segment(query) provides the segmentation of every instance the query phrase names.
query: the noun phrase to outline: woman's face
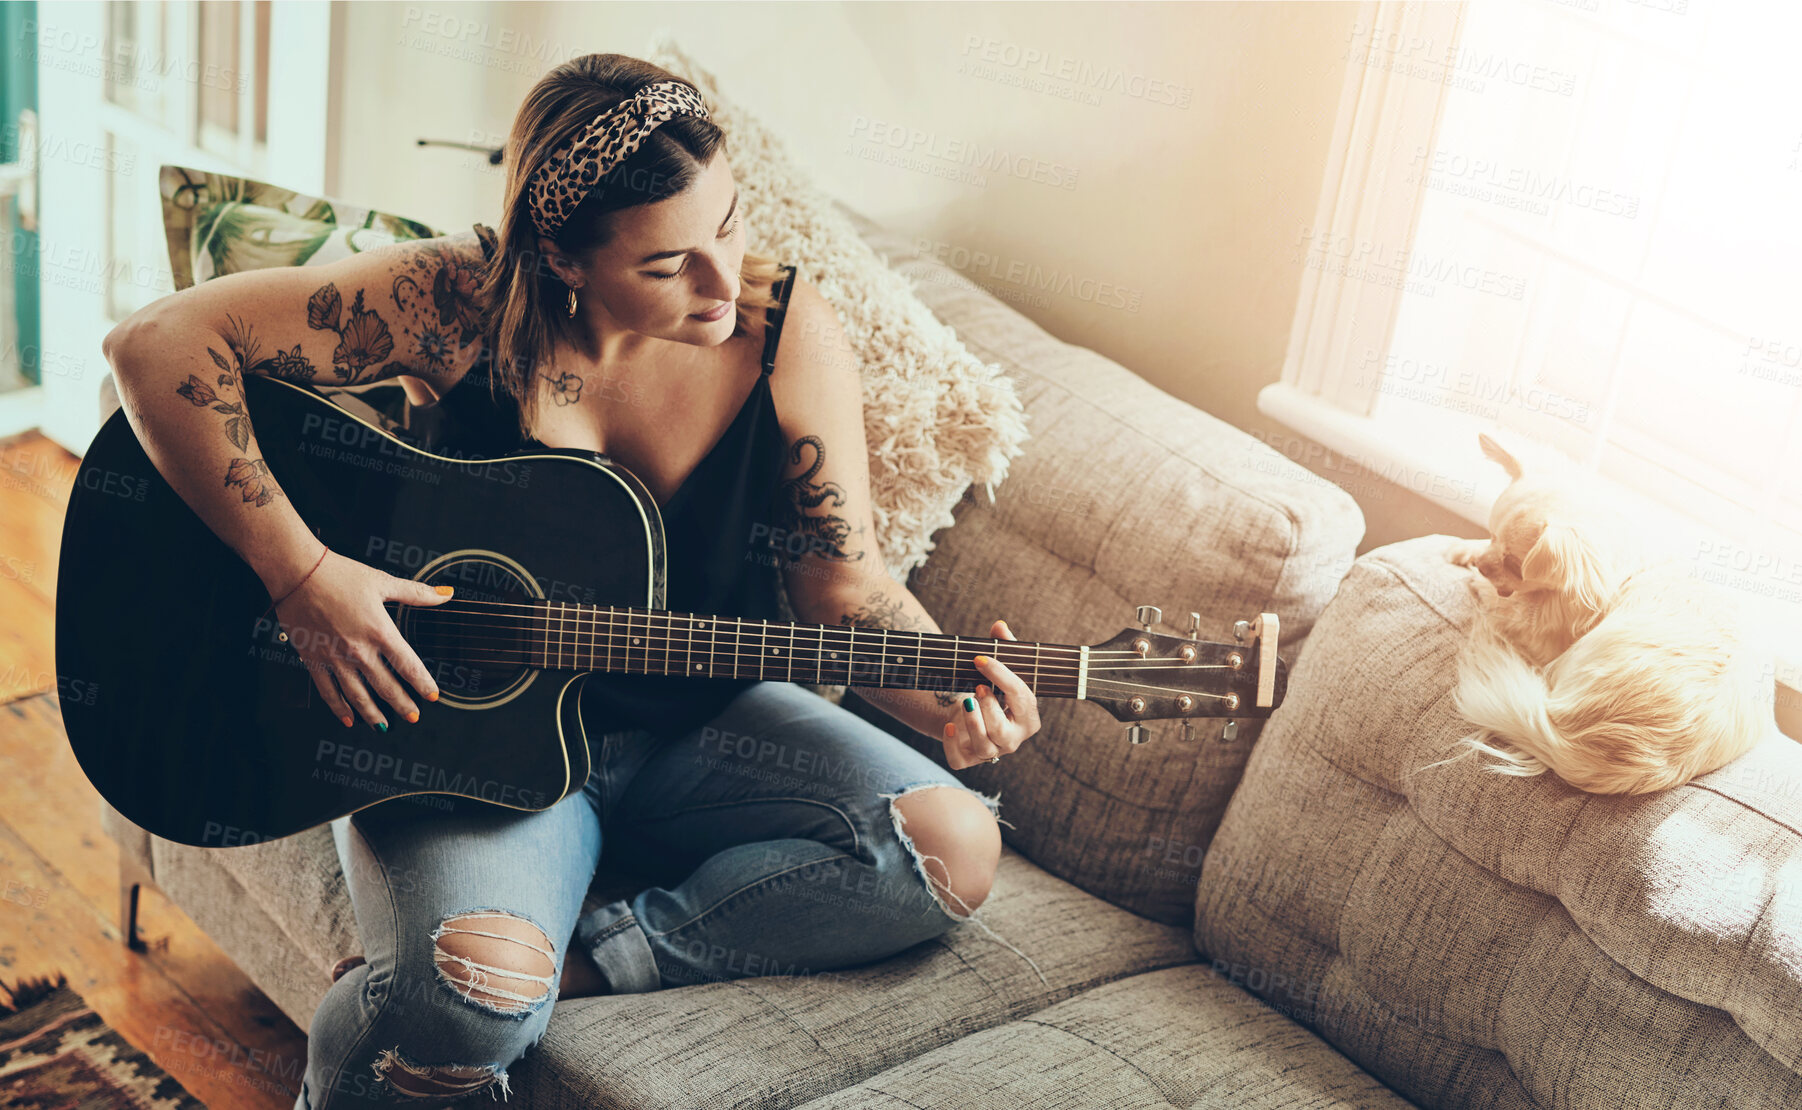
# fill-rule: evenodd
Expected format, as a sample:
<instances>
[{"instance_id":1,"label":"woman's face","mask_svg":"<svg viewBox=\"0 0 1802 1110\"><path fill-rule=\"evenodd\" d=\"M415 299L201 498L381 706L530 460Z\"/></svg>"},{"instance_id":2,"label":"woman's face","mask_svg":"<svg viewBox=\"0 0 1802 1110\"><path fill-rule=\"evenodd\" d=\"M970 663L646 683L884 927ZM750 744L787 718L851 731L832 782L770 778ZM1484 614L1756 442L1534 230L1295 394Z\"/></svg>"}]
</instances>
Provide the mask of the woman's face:
<instances>
[{"instance_id":1,"label":"woman's face","mask_svg":"<svg viewBox=\"0 0 1802 1110\"><path fill-rule=\"evenodd\" d=\"M736 183L724 154L718 152L687 190L656 203L632 207L612 213L614 235L581 269L556 268L565 281L576 286L579 306L601 332L627 329L655 337L702 346L714 346L730 338L735 328L745 237ZM713 319L702 318L712 310Z\"/></svg>"}]
</instances>

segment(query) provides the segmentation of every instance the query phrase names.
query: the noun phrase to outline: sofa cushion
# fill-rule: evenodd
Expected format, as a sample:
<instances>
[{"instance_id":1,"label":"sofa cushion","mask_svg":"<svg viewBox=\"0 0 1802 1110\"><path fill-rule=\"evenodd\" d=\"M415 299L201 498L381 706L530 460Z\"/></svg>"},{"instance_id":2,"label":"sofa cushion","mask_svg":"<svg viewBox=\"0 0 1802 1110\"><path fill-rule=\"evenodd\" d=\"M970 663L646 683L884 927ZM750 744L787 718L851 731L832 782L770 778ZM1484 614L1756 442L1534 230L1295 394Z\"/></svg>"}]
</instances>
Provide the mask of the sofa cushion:
<instances>
[{"instance_id":1,"label":"sofa cushion","mask_svg":"<svg viewBox=\"0 0 1802 1110\"><path fill-rule=\"evenodd\" d=\"M1636 797L1584 794L1550 775L1522 780L1492 773L1477 758L1424 770L1469 730L1451 707L1456 653L1475 609L1467 571L1446 563L1449 537L1428 537L1382 548L1360 559L1317 625L1308 651L1292 675L1288 703L1269 724L1203 866L1195 940L1216 970L1298 1017L1392 1087L1423 1105L1498 1107L1802 1106L1802 762L1802 748L1778 734L1731 765L1674 790Z\"/></svg>"},{"instance_id":2,"label":"sofa cushion","mask_svg":"<svg viewBox=\"0 0 1802 1110\"><path fill-rule=\"evenodd\" d=\"M976 1033L902 1064L845 1090L805 1104L800 1110L1062 1110L1161 1110L1226 1107L1242 1110L1405 1109L1410 1105L1305 1029L1203 967L1189 966L1147 973L1100 986L1030 1016Z\"/></svg>"},{"instance_id":3,"label":"sofa cushion","mask_svg":"<svg viewBox=\"0 0 1802 1110\"><path fill-rule=\"evenodd\" d=\"M1016 381L1035 433L991 506L979 493L969 498L927 562L907 583L946 631L984 637L998 616L1022 639L1091 645L1131 626L1139 603L1163 608L1162 632L1187 635L1190 611L1201 613L1203 639L1231 640L1233 622L1270 609L1282 619L1281 655L1294 665L1314 620L1351 563L1363 532L1363 517L1351 497L1261 442L1167 393L1095 351L1063 342L932 256L916 254L906 236L863 221L858 229L980 359L998 362ZM1102 708L1066 700L1041 702L1042 729L1009 758L960 771L960 778L986 792L1001 792L1006 841L1043 867L1120 906L1169 924L1190 922L1202 856L1258 736L1259 722L1241 720L1236 741L1222 742L1222 720L1198 719L1193 743L1181 742L1177 722L1155 722L1145 745L1128 744L1121 724Z\"/></svg>"},{"instance_id":4,"label":"sofa cushion","mask_svg":"<svg viewBox=\"0 0 1802 1110\"><path fill-rule=\"evenodd\" d=\"M539 1049L512 1070L513 1085L534 1106L619 1106L650 1110L752 1105L776 1110L838 1089L970 1032L1018 1018L1104 982L1195 961L1188 929L1156 924L1117 909L1048 874L1006 849L995 885L982 910L986 921L1016 952L970 925L863 968L807 974L775 974L629 995L559 1000ZM277 841L227 849L189 847L153 838L157 884L248 970L269 997L304 1029L330 984L329 969L340 957L362 951L329 828L319 828ZM604 860L591 889L599 900L642 889L643 881Z\"/></svg>"}]
</instances>

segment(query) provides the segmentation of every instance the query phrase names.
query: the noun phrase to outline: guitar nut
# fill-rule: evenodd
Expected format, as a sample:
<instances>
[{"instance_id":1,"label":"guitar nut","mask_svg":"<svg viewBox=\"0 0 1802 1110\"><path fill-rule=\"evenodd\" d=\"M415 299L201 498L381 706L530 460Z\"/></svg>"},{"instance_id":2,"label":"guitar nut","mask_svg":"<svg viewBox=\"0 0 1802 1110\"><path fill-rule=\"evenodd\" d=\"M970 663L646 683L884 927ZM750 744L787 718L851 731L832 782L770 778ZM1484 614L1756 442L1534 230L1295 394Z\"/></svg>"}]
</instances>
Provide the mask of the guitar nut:
<instances>
[{"instance_id":1,"label":"guitar nut","mask_svg":"<svg viewBox=\"0 0 1802 1110\"><path fill-rule=\"evenodd\" d=\"M1236 693L1229 693L1225 698L1226 705L1229 710L1235 710L1238 708L1240 699Z\"/></svg>"},{"instance_id":2,"label":"guitar nut","mask_svg":"<svg viewBox=\"0 0 1802 1110\"><path fill-rule=\"evenodd\" d=\"M1195 648L1192 644L1183 644L1178 649L1178 657L1185 663L1190 663L1194 662L1197 654Z\"/></svg>"},{"instance_id":3,"label":"guitar nut","mask_svg":"<svg viewBox=\"0 0 1802 1110\"><path fill-rule=\"evenodd\" d=\"M1139 637L1134 639L1131 646L1133 651L1137 654L1142 657L1146 655L1150 647L1149 642L1145 637Z\"/></svg>"},{"instance_id":4,"label":"guitar nut","mask_svg":"<svg viewBox=\"0 0 1802 1110\"><path fill-rule=\"evenodd\" d=\"M1136 714L1143 713L1146 708L1146 703L1144 698L1139 696L1133 696L1128 703L1132 712Z\"/></svg>"},{"instance_id":5,"label":"guitar nut","mask_svg":"<svg viewBox=\"0 0 1802 1110\"><path fill-rule=\"evenodd\" d=\"M1231 669L1238 670L1242 668L1244 661L1243 656L1238 652L1233 652L1229 654L1227 662Z\"/></svg>"},{"instance_id":6,"label":"guitar nut","mask_svg":"<svg viewBox=\"0 0 1802 1110\"><path fill-rule=\"evenodd\" d=\"M1186 712L1193 708L1194 700L1190 695L1182 694L1177 697L1176 702L1178 708L1183 711Z\"/></svg>"}]
</instances>

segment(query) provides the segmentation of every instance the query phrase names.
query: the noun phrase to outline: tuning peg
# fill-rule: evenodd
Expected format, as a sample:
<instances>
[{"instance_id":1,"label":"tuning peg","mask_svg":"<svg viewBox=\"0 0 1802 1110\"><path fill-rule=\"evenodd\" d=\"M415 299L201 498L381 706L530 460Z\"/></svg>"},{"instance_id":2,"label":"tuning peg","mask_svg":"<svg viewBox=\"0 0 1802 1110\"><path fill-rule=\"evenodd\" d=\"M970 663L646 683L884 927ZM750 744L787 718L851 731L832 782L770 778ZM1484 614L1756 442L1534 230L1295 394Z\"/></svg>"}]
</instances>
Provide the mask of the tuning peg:
<instances>
[{"instance_id":1,"label":"tuning peg","mask_svg":"<svg viewBox=\"0 0 1802 1110\"><path fill-rule=\"evenodd\" d=\"M1232 741L1236 739L1237 731L1237 724L1236 719L1228 719L1223 727L1222 736L1223 741Z\"/></svg>"},{"instance_id":2,"label":"tuning peg","mask_svg":"<svg viewBox=\"0 0 1802 1110\"><path fill-rule=\"evenodd\" d=\"M1131 724L1127 731L1127 738L1132 744L1137 745L1145 743L1150 737L1147 731L1141 724Z\"/></svg>"},{"instance_id":3,"label":"tuning peg","mask_svg":"<svg viewBox=\"0 0 1802 1110\"><path fill-rule=\"evenodd\" d=\"M1188 637L1193 640L1199 640L1201 636L1201 616L1199 612L1190 612L1191 622Z\"/></svg>"},{"instance_id":4,"label":"tuning peg","mask_svg":"<svg viewBox=\"0 0 1802 1110\"><path fill-rule=\"evenodd\" d=\"M1180 735L1182 743L1189 743L1194 741L1194 732L1192 723L1186 720L1182 723Z\"/></svg>"},{"instance_id":5,"label":"tuning peg","mask_svg":"<svg viewBox=\"0 0 1802 1110\"><path fill-rule=\"evenodd\" d=\"M1251 626L1250 622L1246 620L1240 620L1235 622L1233 630L1235 640L1243 643L1250 632Z\"/></svg>"},{"instance_id":6,"label":"tuning peg","mask_svg":"<svg viewBox=\"0 0 1802 1110\"><path fill-rule=\"evenodd\" d=\"M1161 609L1155 606L1145 605L1140 605L1136 607L1137 618L1145 630L1150 631L1153 624L1158 623L1161 619Z\"/></svg>"}]
</instances>

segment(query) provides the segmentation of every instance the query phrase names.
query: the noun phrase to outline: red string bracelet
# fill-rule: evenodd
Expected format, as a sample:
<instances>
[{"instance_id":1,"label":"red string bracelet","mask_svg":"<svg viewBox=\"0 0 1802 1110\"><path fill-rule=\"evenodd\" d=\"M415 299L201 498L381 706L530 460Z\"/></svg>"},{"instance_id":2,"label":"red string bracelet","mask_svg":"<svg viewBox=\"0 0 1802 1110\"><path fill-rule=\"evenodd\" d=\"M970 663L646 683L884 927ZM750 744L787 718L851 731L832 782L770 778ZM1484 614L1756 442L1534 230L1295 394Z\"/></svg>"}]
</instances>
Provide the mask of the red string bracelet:
<instances>
[{"instance_id":1,"label":"red string bracelet","mask_svg":"<svg viewBox=\"0 0 1802 1110\"><path fill-rule=\"evenodd\" d=\"M312 575L322 563L325 556L329 551L329 545L322 547L321 554L313 566L297 584L279 598L273 600L263 615L266 618L284 601L301 587ZM285 632L278 632L278 639L286 643L288 638Z\"/></svg>"}]
</instances>

